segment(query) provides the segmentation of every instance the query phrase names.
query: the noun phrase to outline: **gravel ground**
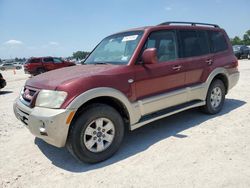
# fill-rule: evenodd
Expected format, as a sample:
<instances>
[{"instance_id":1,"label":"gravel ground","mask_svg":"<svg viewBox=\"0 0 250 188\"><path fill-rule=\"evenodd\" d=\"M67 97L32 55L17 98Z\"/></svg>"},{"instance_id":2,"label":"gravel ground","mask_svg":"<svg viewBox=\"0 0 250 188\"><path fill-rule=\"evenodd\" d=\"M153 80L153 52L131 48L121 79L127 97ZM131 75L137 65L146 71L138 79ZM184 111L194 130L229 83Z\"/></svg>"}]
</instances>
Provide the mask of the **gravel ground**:
<instances>
[{"instance_id":1,"label":"gravel ground","mask_svg":"<svg viewBox=\"0 0 250 188\"><path fill-rule=\"evenodd\" d=\"M250 60L240 60L239 65L241 76L238 85L230 91L225 102L224 109L218 115L210 116L201 113L195 109L184 112L150 124L126 135L125 139L118 153L107 161L93 165L78 163L64 148L60 149L49 145L39 139L34 138L29 132L14 116L12 108L13 101L18 95L20 90L28 76L20 70L14 75L13 71L6 71L2 72L8 84L0 93L0 187L119 187L233 187L250 187L250 96Z\"/></svg>"}]
</instances>

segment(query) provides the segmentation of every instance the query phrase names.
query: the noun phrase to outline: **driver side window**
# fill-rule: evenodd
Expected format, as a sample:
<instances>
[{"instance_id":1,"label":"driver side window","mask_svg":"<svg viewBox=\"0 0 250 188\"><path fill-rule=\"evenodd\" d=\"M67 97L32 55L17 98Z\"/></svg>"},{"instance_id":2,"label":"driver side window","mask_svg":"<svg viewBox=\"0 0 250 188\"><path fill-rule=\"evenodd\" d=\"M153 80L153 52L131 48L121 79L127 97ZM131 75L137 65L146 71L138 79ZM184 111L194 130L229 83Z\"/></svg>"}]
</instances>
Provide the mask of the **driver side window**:
<instances>
[{"instance_id":1,"label":"driver side window","mask_svg":"<svg viewBox=\"0 0 250 188\"><path fill-rule=\"evenodd\" d=\"M144 47L144 50L150 48L156 48L157 52L158 61L161 62L165 62L172 61L177 59L177 49L175 33L174 31L159 31L155 32L152 32L149 37Z\"/></svg>"}]
</instances>

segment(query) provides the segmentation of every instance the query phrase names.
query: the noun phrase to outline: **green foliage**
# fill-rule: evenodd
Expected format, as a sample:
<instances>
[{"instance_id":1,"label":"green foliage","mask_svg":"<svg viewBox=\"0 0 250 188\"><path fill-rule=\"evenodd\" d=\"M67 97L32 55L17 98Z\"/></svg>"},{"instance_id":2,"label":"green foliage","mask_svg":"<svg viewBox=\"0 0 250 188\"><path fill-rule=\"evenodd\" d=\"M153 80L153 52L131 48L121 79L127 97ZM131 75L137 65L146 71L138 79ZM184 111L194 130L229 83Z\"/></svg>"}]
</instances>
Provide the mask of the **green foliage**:
<instances>
[{"instance_id":1,"label":"green foliage","mask_svg":"<svg viewBox=\"0 0 250 188\"><path fill-rule=\"evenodd\" d=\"M233 46L234 45L250 45L250 30L248 30L248 32L247 30L243 36L243 39L239 38L241 37L235 36L234 38L230 39Z\"/></svg>"},{"instance_id":2,"label":"green foliage","mask_svg":"<svg viewBox=\"0 0 250 188\"><path fill-rule=\"evenodd\" d=\"M17 58L17 57L13 60L16 62L21 62L27 60L24 58Z\"/></svg>"},{"instance_id":3,"label":"green foliage","mask_svg":"<svg viewBox=\"0 0 250 188\"><path fill-rule=\"evenodd\" d=\"M89 53L89 52L82 51L78 51L73 53L73 58L78 59L76 60L81 60L86 58Z\"/></svg>"}]
</instances>

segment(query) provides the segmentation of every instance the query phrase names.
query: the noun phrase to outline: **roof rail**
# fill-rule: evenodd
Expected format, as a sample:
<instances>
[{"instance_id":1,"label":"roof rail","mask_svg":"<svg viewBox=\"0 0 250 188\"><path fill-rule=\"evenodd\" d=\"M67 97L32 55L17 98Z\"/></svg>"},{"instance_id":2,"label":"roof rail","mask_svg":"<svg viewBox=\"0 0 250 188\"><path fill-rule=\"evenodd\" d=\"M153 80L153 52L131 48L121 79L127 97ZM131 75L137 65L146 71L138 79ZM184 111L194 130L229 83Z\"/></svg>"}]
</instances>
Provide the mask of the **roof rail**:
<instances>
[{"instance_id":1,"label":"roof rail","mask_svg":"<svg viewBox=\"0 0 250 188\"><path fill-rule=\"evenodd\" d=\"M202 25L207 26L212 26L216 28L220 28L218 25L214 24L205 23L191 22L183 22L169 21L170 22L165 22L158 25L161 26L159 25L164 25L179 24L190 24L192 26Z\"/></svg>"}]
</instances>

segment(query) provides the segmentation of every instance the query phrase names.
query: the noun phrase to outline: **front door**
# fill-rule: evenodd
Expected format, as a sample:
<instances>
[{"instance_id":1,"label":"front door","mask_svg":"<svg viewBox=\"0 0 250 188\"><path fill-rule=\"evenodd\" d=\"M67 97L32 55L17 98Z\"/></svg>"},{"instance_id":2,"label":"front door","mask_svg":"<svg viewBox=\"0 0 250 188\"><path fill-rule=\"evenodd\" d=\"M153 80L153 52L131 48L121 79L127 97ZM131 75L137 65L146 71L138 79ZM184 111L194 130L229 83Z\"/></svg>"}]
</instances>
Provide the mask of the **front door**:
<instances>
[{"instance_id":1,"label":"front door","mask_svg":"<svg viewBox=\"0 0 250 188\"><path fill-rule=\"evenodd\" d=\"M156 48L157 50L158 64L147 64L140 63L135 66L135 81L136 99L140 102L141 106L142 115L148 114L167 107L183 103L186 99L186 94L180 89L183 89L185 84L185 63L179 60L178 59L177 41L176 36L176 32L171 30L165 30L161 31L152 32L149 37L143 49L144 50L148 48Z\"/></svg>"}]
</instances>

